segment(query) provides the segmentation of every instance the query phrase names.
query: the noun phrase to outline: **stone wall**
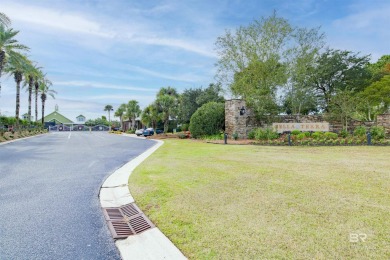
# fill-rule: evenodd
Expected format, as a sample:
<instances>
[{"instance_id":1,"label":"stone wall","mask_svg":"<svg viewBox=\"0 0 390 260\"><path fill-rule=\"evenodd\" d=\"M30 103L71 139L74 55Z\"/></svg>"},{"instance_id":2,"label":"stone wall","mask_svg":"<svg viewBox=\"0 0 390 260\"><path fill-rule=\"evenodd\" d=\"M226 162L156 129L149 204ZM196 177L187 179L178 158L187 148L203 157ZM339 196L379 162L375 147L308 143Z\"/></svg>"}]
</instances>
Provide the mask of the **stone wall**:
<instances>
[{"instance_id":1,"label":"stone wall","mask_svg":"<svg viewBox=\"0 0 390 260\"><path fill-rule=\"evenodd\" d=\"M231 137L235 132L239 138L247 138L248 133L255 128L261 128L268 126L263 122L257 121L252 110L246 107L245 101L239 99L225 100L225 132ZM303 116L291 115L283 115L275 117L275 122L282 123L309 123L326 122L322 115L307 115ZM367 122L355 120L351 120L348 125L348 131L353 131L358 126L364 126L369 128L375 125L384 126L388 134L390 133L390 114L384 114L382 115L378 115L377 122ZM343 128L342 123L333 121L334 122L329 122L329 127L331 132L340 132ZM244 107L245 109L245 114L240 115L240 110Z\"/></svg>"},{"instance_id":2,"label":"stone wall","mask_svg":"<svg viewBox=\"0 0 390 260\"><path fill-rule=\"evenodd\" d=\"M386 114L378 115L377 118L377 125L379 126L383 126L386 130L386 132L389 136L390 134L390 113L388 113Z\"/></svg>"}]
</instances>

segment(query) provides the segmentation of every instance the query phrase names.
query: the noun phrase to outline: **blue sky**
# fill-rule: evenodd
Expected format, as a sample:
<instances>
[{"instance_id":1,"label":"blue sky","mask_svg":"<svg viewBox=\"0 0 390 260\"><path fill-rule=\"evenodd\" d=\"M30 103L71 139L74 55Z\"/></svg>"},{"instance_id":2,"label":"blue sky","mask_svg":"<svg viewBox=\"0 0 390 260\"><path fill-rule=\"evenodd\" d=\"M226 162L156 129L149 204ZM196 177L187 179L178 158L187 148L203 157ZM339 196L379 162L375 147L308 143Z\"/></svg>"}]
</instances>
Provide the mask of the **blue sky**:
<instances>
[{"instance_id":1,"label":"blue sky","mask_svg":"<svg viewBox=\"0 0 390 260\"><path fill-rule=\"evenodd\" d=\"M103 110L105 105L110 104L116 109L120 104L136 98L143 108L152 102L158 89L164 86L173 86L180 92L187 88L206 86L215 81L215 64L217 60L214 43L217 37L223 35L226 29L235 29L241 25L245 26L255 19L272 14L273 10L296 26L311 27L321 26L321 30L326 34L327 45L333 48L355 51L365 55L371 54L373 62L383 55L389 54L390 46L390 1L386 0L238 0L203 0L165 0L134 1L130 0L65 0L61 1L27 0L0 0L0 12L6 13L12 20L12 27L20 31L17 39L31 48L29 57L43 67L57 92L56 99L48 99L45 114L52 112L57 103L61 113L73 120L81 113L89 119L107 115ZM12 78L3 78L0 102L0 113L12 116L15 112L15 85ZM22 90L21 114L27 112L27 94Z\"/></svg>"}]
</instances>

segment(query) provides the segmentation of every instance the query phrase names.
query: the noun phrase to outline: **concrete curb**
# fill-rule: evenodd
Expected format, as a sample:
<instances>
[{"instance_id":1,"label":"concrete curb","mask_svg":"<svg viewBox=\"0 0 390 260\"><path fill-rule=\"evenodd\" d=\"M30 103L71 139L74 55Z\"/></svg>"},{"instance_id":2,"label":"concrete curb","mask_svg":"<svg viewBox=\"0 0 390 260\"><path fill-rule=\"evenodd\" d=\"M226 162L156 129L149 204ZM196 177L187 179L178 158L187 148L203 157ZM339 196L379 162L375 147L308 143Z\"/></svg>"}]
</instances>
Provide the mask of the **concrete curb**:
<instances>
[{"instance_id":1,"label":"concrete curb","mask_svg":"<svg viewBox=\"0 0 390 260\"><path fill-rule=\"evenodd\" d=\"M122 259L187 259L173 243L156 227L137 235L129 236L128 238L116 240L115 243L121 255ZM118 207L135 202L129 191L128 184L128 180L133 170L160 147L165 142L158 140L153 140L157 143L152 147L134 159L127 163L107 178L101 187L99 196L100 202L102 207Z\"/></svg>"}]
</instances>

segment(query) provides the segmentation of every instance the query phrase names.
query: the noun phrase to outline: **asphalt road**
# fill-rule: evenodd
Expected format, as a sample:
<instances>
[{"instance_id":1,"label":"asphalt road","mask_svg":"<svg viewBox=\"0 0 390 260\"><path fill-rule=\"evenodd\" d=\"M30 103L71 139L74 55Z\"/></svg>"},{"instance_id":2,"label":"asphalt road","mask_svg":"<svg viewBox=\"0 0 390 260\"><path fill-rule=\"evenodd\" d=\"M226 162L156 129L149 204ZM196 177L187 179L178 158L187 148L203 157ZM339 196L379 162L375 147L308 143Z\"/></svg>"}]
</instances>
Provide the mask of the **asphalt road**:
<instances>
[{"instance_id":1,"label":"asphalt road","mask_svg":"<svg viewBox=\"0 0 390 260\"><path fill-rule=\"evenodd\" d=\"M120 259L119 255L104 220L98 199L99 189L104 180L118 168L155 144L153 141L139 139L99 132L57 132L6 144L0 146L0 259Z\"/></svg>"}]
</instances>

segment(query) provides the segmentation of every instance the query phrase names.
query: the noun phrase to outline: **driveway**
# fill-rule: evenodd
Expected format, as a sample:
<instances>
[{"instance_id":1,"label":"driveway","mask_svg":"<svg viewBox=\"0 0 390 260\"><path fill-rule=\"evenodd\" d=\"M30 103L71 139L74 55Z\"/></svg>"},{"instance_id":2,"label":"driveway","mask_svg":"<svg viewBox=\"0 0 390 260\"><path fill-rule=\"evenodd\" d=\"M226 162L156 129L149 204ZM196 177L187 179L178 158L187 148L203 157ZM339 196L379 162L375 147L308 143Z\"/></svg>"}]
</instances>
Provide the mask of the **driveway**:
<instances>
[{"instance_id":1,"label":"driveway","mask_svg":"<svg viewBox=\"0 0 390 260\"><path fill-rule=\"evenodd\" d=\"M154 145L153 141L139 139L99 132L56 132L45 135L18 141L0 146L0 259L120 259L119 255L107 228L103 217L98 198L99 189L105 178L116 169Z\"/></svg>"}]
</instances>

